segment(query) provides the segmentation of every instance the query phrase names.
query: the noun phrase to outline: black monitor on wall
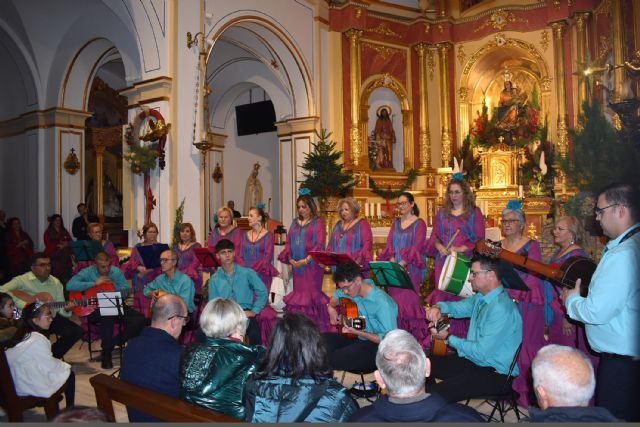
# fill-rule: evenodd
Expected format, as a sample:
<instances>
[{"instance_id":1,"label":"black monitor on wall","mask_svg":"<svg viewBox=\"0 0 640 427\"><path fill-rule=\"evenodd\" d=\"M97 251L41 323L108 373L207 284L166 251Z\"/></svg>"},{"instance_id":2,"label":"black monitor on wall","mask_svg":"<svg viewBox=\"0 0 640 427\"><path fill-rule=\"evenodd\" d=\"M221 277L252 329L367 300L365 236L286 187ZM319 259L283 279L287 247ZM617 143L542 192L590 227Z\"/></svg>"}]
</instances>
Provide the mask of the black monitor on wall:
<instances>
[{"instance_id":1,"label":"black monitor on wall","mask_svg":"<svg viewBox=\"0 0 640 427\"><path fill-rule=\"evenodd\" d=\"M236 116L237 132L238 136L257 134L267 132L272 132L277 130L275 124L276 118L273 103L269 100L242 105L235 106L236 112Z\"/></svg>"}]
</instances>

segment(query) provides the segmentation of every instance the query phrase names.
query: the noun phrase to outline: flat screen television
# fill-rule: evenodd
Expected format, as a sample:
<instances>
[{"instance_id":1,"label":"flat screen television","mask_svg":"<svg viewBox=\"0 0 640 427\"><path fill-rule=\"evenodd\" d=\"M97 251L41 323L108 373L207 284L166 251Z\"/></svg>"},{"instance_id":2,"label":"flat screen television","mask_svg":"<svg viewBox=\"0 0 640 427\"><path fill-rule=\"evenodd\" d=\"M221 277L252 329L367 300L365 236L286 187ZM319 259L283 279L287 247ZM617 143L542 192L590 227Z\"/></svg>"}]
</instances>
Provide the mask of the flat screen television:
<instances>
[{"instance_id":1,"label":"flat screen television","mask_svg":"<svg viewBox=\"0 0 640 427\"><path fill-rule=\"evenodd\" d=\"M249 104L239 105L235 107L236 111L236 118L237 132L238 136L257 134L267 132L272 132L277 130L275 125L276 119L273 103L269 100Z\"/></svg>"}]
</instances>

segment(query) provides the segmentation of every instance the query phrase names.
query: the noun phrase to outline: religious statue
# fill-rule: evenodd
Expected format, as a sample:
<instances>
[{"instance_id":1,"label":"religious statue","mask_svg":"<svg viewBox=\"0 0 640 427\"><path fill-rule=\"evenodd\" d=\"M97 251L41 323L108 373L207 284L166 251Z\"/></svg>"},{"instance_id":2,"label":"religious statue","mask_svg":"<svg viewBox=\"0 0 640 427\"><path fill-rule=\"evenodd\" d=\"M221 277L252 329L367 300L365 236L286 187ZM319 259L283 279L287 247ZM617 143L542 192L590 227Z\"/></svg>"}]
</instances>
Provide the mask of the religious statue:
<instances>
[{"instance_id":1,"label":"religious statue","mask_svg":"<svg viewBox=\"0 0 640 427\"><path fill-rule=\"evenodd\" d=\"M249 177L246 182L244 199L243 212L244 216L248 215L250 207L254 207L263 201L263 193L262 184L258 178L259 168L260 170L260 165L257 161L254 165Z\"/></svg>"},{"instance_id":2,"label":"religious statue","mask_svg":"<svg viewBox=\"0 0 640 427\"><path fill-rule=\"evenodd\" d=\"M104 199L103 210L105 217L123 217L122 198L122 193L117 190L110 178L106 173L104 177L103 192L103 201Z\"/></svg>"},{"instance_id":3,"label":"religious statue","mask_svg":"<svg viewBox=\"0 0 640 427\"><path fill-rule=\"evenodd\" d=\"M496 124L496 128L508 134L510 134L518 125L518 116L527 99L527 94L520 94L518 89L514 87L512 82L509 80L505 80L504 84L504 88L500 94L499 105L496 110L498 120Z\"/></svg>"},{"instance_id":4,"label":"religious statue","mask_svg":"<svg viewBox=\"0 0 640 427\"><path fill-rule=\"evenodd\" d=\"M392 158L393 154L393 146L396 142L396 138L388 108L383 107L377 115L377 119L373 133L373 136L370 140L370 144L374 144L376 156L375 164L376 168L392 168L393 166Z\"/></svg>"}]
</instances>

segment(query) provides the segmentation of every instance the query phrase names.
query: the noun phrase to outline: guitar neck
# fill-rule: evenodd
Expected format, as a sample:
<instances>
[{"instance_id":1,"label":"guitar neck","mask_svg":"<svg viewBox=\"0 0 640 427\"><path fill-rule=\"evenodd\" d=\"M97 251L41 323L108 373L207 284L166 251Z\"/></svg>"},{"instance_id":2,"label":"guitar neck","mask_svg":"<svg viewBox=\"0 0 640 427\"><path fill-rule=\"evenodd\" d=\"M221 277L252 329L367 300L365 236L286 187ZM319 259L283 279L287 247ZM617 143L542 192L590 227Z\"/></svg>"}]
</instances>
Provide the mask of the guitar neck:
<instances>
[{"instance_id":1,"label":"guitar neck","mask_svg":"<svg viewBox=\"0 0 640 427\"><path fill-rule=\"evenodd\" d=\"M559 269L535 260L530 259L516 253L500 248L491 248L489 249L492 253L488 255L491 256L498 257L515 265L521 267L538 274L555 280L560 280L562 277L562 271ZM480 253L486 254L486 250L487 244L483 241L479 241L476 245L476 250Z\"/></svg>"}]
</instances>

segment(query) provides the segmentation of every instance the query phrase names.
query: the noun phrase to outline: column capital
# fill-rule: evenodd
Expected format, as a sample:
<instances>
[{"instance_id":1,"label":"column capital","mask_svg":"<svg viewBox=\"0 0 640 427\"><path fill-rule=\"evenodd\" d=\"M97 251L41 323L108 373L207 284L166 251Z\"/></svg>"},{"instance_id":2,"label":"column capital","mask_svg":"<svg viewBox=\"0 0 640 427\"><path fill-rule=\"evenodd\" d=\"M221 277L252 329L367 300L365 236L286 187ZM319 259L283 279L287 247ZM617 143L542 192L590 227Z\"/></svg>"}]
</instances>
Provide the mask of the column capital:
<instances>
[{"instance_id":1,"label":"column capital","mask_svg":"<svg viewBox=\"0 0 640 427\"><path fill-rule=\"evenodd\" d=\"M357 41L363 34L363 30L358 29L354 28L353 28L346 30L344 33L346 37L350 39L350 41Z\"/></svg>"},{"instance_id":2,"label":"column capital","mask_svg":"<svg viewBox=\"0 0 640 427\"><path fill-rule=\"evenodd\" d=\"M420 42L414 45L413 44L413 48L418 54L420 56L426 55L427 51L431 46L431 45L425 42Z\"/></svg>"},{"instance_id":3,"label":"column capital","mask_svg":"<svg viewBox=\"0 0 640 427\"><path fill-rule=\"evenodd\" d=\"M574 21L578 31L582 31L586 28L586 23L591 13L587 11L584 11L580 12L576 12L574 15Z\"/></svg>"},{"instance_id":4,"label":"column capital","mask_svg":"<svg viewBox=\"0 0 640 427\"><path fill-rule=\"evenodd\" d=\"M119 94L127 97L128 101L128 107L133 108L141 105L159 101L169 101L171 98L172 82L172 78L165 76L159 77L134 83L132 86L124 88L119 91Z\"/></svg>"},{"instance_id":5,"label":"column capital","mask_svg":"<svg viewBox=\"0 0 640 427\"><path fill-rule=\"evenodd\" d=\"M436 47L440 53L445 52L452 49L453 48L453 44L451 42L445 41L447 42L441 42L436 44Z\"/></svg>"},{"instance_id":6,"label":"column capital","mask_svg":"<svg viewBox=\"0 0 640 427\"><path fill-rule=\"evenodd\" d=\"M550 28L551 27L554 37L554 38L559 40L562 39L565 30L568 24L566 20L560 20L558 21L554 21L549 23Z\"/></svg>"}]
</instances>

